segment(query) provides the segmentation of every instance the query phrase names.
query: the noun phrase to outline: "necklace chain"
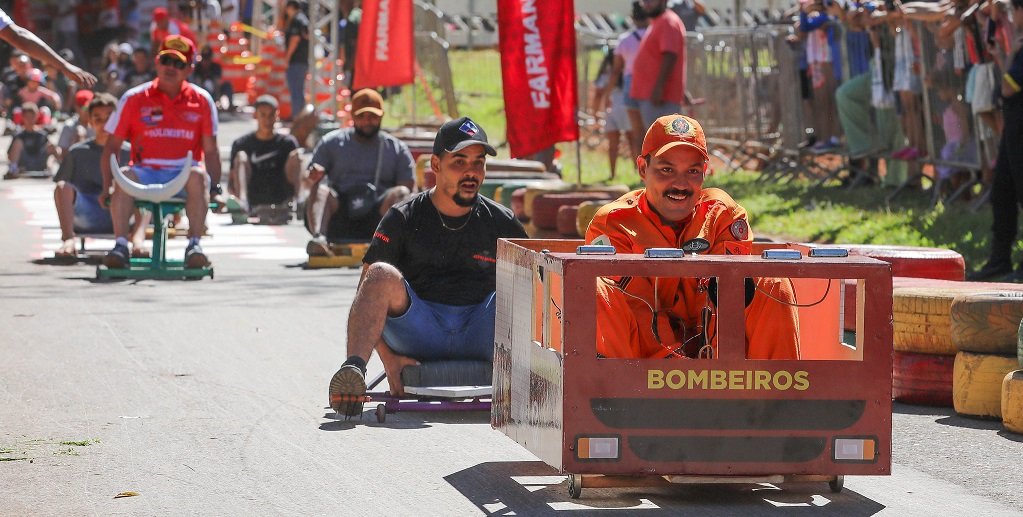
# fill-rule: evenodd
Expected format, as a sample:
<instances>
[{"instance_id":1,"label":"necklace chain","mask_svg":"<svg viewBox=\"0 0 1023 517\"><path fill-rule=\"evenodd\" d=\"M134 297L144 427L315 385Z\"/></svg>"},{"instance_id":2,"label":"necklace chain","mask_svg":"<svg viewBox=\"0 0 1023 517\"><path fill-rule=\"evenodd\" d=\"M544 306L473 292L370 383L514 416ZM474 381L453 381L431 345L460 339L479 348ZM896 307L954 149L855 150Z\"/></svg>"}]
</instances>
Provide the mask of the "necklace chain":
<instances>
[{"instance_id":1,"label":"necklace chain","mask_svg":"<svg viewBox=\"0 0 1023 517\"><path fill-rule=\"evenodd\" d=\"M441 224L444 228L450 231L457 231L463 229L468 224L475 209L475 204L467 215L466 221L459 226L455 228L449 226L445 223L443 215L440 213L439 209L435 209Z\"/></svg>"}]
</instances>

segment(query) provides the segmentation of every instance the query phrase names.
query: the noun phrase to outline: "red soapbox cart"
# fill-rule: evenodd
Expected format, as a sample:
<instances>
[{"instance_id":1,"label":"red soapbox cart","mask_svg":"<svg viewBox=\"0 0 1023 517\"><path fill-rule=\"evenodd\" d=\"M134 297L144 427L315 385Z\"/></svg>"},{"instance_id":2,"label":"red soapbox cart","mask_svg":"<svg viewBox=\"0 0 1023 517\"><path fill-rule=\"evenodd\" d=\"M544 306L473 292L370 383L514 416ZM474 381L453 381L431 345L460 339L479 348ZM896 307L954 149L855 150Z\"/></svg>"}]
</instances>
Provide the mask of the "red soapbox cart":
<instances>
[{"instance_id":1,"label":"red soapbox cart","mask_svg":"<svg viewBox=\"0 0 1023 517\"><path fill-rule=\"evenodd\" d=\"M581 240L501 240L498 245L497 296L492 424L555 469L569 475L569 493L574 499L587 487L653 486L674 483L828 482L834 492L841 491L845 475L891 475L892 320L892 278L889 264L862 256L817 257L797 245L767 245L785 252L760 255L765 246L757 243L757 255L654 258L630 254L590 255L577 253ZM596 278L601 276L717 278L717 350L714 359L601 359L596 352ZM791 278L799 310L800 360L751 360L744 357L744 278L762 276ZM843 333L844 286L846 278L857 282L855 334Z\"/></svg>"}]
</instances>

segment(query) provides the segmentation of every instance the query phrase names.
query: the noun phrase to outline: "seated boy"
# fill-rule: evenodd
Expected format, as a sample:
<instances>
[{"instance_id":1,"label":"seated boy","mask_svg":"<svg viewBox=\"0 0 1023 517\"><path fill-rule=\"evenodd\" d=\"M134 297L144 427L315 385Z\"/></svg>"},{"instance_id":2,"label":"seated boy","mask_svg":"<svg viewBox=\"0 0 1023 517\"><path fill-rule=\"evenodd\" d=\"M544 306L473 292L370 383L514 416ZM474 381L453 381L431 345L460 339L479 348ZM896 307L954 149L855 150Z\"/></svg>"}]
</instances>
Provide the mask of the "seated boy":
<instances>
[{"instance_id":1,"label":"seated boy","mask_svg":"<svg viewBox=\"0 0 1023 517\"><path fill-rule=\"evenodd\" d=\"M109 135L103 128L116 106L116 99L109 94L99 93L91 100L82 113L96 137L71 146L54 179L55 183L54 198L60 224L62 244L55 253L55 258L73 258L77 256L75 243L76 231L87 233L113 233L112 221L108 208L102 206L99 200L103 185L103 180L99 166L102 151ZM119 160L126 162L129 158L127 150L123 148ZM141 242L145 232L137 232L135 237Z\"/></svg>"},{"instance_id":2,"label":"seated boy","mask_svg":"<svg viewBox=\"0 0 1023 517\"><path fill-rule=\"evenodd\" d=\"M39 109L35 103L27 102L22 105L22 129L15 134L8 151L9 170L5 178L13 178L28 172L43 172L49 175L48 157L55 155L55 150L53 144L49 142L47 135L37 124Z\"/></svg>"}]
</instances>

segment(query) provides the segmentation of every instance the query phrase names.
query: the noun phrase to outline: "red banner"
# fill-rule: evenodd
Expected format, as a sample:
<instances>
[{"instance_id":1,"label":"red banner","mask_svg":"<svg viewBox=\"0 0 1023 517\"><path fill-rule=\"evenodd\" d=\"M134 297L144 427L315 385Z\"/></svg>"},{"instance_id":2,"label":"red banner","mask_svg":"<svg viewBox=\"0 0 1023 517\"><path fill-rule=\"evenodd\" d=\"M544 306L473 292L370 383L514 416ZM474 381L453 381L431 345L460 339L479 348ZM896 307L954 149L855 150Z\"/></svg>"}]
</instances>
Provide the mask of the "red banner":
<instances>
[{"instance_id":1,"label":"red banner","mask_svg":"<svg viewBox=\"0 0 1023 517\"><path fill-rule=\"evenodd\" d=\"M574 23L574 9L572 0L498 0L498 19L507 133L511 156L520 157L546 149L558 141L577 141L579 133L576 119L577 101L576 46Z\"/></svg>"},{"instance_id":2,"label":"red banner","mask_svg":"<svg viewBox=\"0 0 1023 517\"><path fill-rule=\"evenodd\" d=\"M414 48L413 7L412 0L366 0L361 3L363 9L356 52L353 89L357 90L368 87L373 88L408 84L414 82L414 67L415 57Z\"/></svg>"}]
</instances>

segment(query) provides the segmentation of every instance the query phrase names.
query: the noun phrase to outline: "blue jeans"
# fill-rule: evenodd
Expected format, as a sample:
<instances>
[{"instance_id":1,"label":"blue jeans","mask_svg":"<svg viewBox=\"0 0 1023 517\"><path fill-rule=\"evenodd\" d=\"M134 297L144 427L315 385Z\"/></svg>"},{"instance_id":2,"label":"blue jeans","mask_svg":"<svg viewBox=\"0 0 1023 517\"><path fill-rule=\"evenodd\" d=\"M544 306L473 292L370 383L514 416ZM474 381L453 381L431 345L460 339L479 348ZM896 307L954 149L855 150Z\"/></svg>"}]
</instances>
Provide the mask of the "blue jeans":
<instances>
[{"instance_id":1,"label":"blue jeans","mask_svg":"<svg viewBox=\"0 0 1023 517\"><path fill-rule=\"evenodd\" d=\"M495 293L491 293L486 300L476 305L454 306L421 300L406 281L405 286L410 299L410 306L403 315L387 318L383 331L383 339L395 353L424 361L451 360L493 360L496 307Z\"/></svg>"},{"instance_id":2,"label":"blue jeans","mask_svg":"<svg viewBox=\"0 0 1023 517\"><path fill-rule=\"evenodd\" d=\"M303 63L290 63L286 71L286 79L290 94L291 110L292 118L305 106L305 91L304 93L305 78L308 71L308 65Z\"/></svg>"},{"instance_id":3,"label":"blue jeans","mask_svg":"<svg viewBox=\"0 0 1023 517\"><path fill-rule=\"evenodd\" d=\"M649 128L657 118L664 116L675 114L682 114L680 103L675 103L665 102L660 105L654 105L650 100L639 100L638 102L642 120L645 128Z\"/></svg>"},{"instance_id":4,"label":"blue jeans","mask_svg":"<svg viewBox=\"0 0 1023 517\"><path fill-rule=\"evenodd\" d=\"M85 194L76 190L76 194L74 204L74 212L73 225L76 232L89 234L113 233L113 228L111 216L109 210L102 207L99 202L98 198L98 194Z\"/></svg>"}]
</instances>

